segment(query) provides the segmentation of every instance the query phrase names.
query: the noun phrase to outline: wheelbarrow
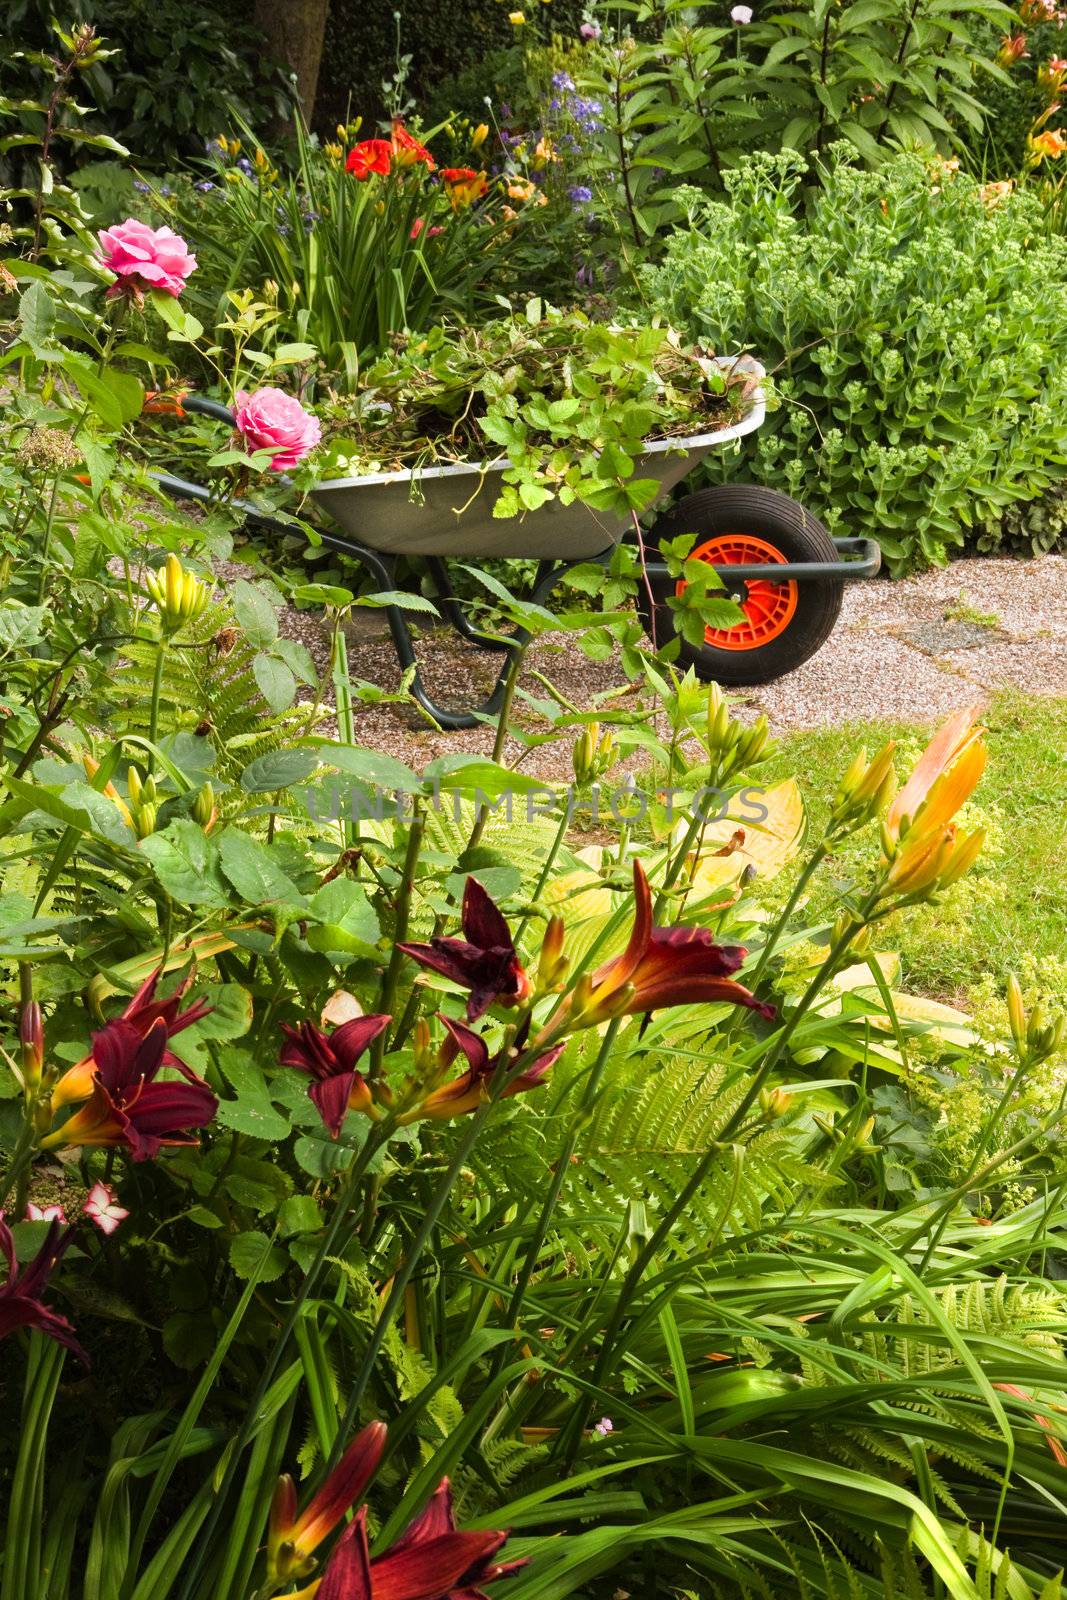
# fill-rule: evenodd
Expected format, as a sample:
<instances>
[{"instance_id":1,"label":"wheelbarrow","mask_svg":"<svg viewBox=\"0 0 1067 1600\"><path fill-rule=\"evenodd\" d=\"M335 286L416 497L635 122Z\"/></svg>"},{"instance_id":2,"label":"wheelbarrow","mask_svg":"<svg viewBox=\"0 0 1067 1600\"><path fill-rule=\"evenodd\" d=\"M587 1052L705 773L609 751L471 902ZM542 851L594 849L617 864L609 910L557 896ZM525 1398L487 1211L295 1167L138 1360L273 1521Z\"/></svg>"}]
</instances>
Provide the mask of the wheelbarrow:
<instances>
[{"instance_id":1,"label":"wheelbarrow","mask_svg":"<svg viewBox=\"0 0 1067 1600\"><path fill-rule=\"evenodd\" d=\"M443 729L474 728L500 710L510 660L530 637L521 628L507 636L487 635L471 625L456 596L447 565L449 559L537 558L536 574L527 598L541 605L573 566L591 562L606 565L630 526L578 502L566 507L554 500L518 519L493 519L494 479L509 466L506 459L321 480L310 493L330 522L318 531L324 544L357 560L382 590L397 590L396 565L400 557L429 573L440 612L463 638L481 649L505 656L494 687L485 702L465 710L441 707L423 684L408 620L399 604L384 608L400 668L414 670L409 693ZM674 501L657 519L646 539L646 584L640 584L636 610L652 640L669 638L674 622L668 599L683 593L686 581L671 576L659 546L686 534L697 536L689 557L709 563L743 613L742 620L728 628L707 628L700 646L680 640L679 661L704 679L733 687L771 682L809 659L828 638L840 613L844 582L874 576L880 569L880 550L872 539L832 536L801 504L776 491L745 483L705 488ZM648 443L634 474L656 478L663 498L712 450L756 430L765 418L765 399L757 383L741 420L714 432ZM169 474L155 474L162 489L175 498L212 499L210 490ZM234 424L233 414L218 401L187 394L180 409ZM270 529L289 531L280 521L246 504L247 520ZM763 378L763 367L745 357L721 365ZM413 477L421 498L411 499Z\"/></svg>"}]
</instances>

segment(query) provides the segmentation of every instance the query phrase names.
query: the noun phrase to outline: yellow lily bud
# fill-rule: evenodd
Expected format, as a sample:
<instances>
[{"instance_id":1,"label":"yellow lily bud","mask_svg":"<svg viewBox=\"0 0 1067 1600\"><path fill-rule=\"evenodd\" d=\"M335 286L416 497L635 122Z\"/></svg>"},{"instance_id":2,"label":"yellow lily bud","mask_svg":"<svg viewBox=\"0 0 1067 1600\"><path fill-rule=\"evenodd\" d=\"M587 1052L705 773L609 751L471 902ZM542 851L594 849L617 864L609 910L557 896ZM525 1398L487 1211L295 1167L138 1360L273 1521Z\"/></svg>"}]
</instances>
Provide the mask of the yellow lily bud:
<instances>
[{"instance_id":1,"label":"yellow lily bud","mask_svg":"<svg viewBox=\"0 0 1067 1600\"><path fill-rule=\"evenodd\" d=\"M113 783L108 782L104 787L102 792L110 799L127 824L132 830L133 824L129 810ZM82 764L90 781L94 778L99 769L99 763L89 755L83 755Z\"/></svg>"},{"instance_id":2,"label":"yellow lily bud","mask_svg":"<svg viewBox=\"0 0 1067 1600\"><path fill-rule=\"evenodd\" d=\"M599 738L599 723L594 723L583 728L574 745L572 752L572 764L576 780L580 784L589 783L594 776L594 765L597 739Z\"/></svg>"},{"instance_id":3,"label":"yellow lily bud","mask_svg":"<svg viewBox=\"0 0 1067 1600\"><path fill-rule=\"evenodd\" d=\"M537 975L537 988L539 992L548 992L560 987L570 962L563 954L565 929L563 919L558 915L553 915L547 924L542 942Z\"/></svg>"},{"instance_id":4,"label":"yellow lily bud","mask_svg":"<svg viewBox=\"0 0 1067 1600\"><path fill-rule=\"evenodd\" d=\"M894 751L895 746L891 743L884 747L873 759L855 789L855 798L858 802L865 803L874 800L892 772Z\"/></svg>"},{"instance_id":5,"label":"yellow lily bud","mask_svg":"<svg viewBox=\"0 0 1067 1600\"><path fill-rule=\"evenodd\" d=\"M203 786L198 790L192 806L192 817L205 832L209 830L217 816L217 812L212 785L206 781Z\"/></svg>"},{"instance_id":6,"label":"yellow lily bud","mask_svg":"<svg viewBox=\"0 0 1067 1600\"><path fill-rule=\"evenodd\" d=\"M759 1103L762 1115L768 1121L776 1120L787 1112L793 1103L793 1096L779 1088L771 1090L764 1089L759 1092Z\"/></svg>"},{"instance_id":7,"label":"yellow lily bud","mask_svg":"<svg viewBox=\"0 0 1067 1600\"><path fill-rule=\"evenodd\" d=\"M717 742L716 731L719 725L718 720L720 709L724 703L722 692L718 684L714 683L709 684L706 710L707 742L710 748Z\"/></svg>"},{"instance_id":8,"label":"yellow lily bud","mask_svg":"<svg viewBox=\"0 0 1067 1600\"><path fill-rule=\"evenodd\" d=\"M164 571L164 588L166 609L176 615L180 615L182 599L182 583L184 576L184 571L177 556L172 553L167 558Z\"/></svg>"},{"instance_id":9,"label":"yellow lily bud","mask_svg":"<svg viewBox=\"0 0 1067 1600\"><path fill-rule=\"evenodd\" d=\"M835 797L835 805L840 805L852 799L857 785L867 769L867 753L865 745L859 749L846 772L840 780Z\"/></svg>"},{"instance_id":10,"label":"yellow lily bud","mask_svg":"<svg viewBox=\"0 0 1067 1600\"><path fill-rule=\"evenodd\" d=\"M475 129L471 137L471 149L478 149L485 141L489 133L489 128L487 124L481 123Z\"/></svg>"},{"instance_id":11,"label":"yellow lily bud","mask_svg":"<svg viewBox=\"0 0 1067 1600\"><path fill-rule=\"evenodd\" d=\"M1017 1047L1021 1049L1025 1042L1027 1030L1026 1015L1021 988L1015 975L1011 973L1007 981L1006 996L1009 1024L1012 1035Z\"/></svg>"},{"instance_id":12,"label":"yellow lily bud","mask_svg":"<svg viewBox=\"0 0 1067 1600\"><path fill-rule=\"evenodd\" d=\"M149 573L145 579L145 585L159 612L164 633L175 633L187 622L193 620L203 612L210 597L210 590L194 575L184 570L177 556L172 553L168 556L162 573Z\"/></svg>"},{"instance_id":13,"label":"yellow lily bud","mask_svg":"<svg viewBox=\"0 0 1067 1600\"><path fill-rule=\"evenodd\" d=\"M956 843L951 856L941 876L940 887L946 888L958 881L971 867L983 848L986 836L986 830L981 827Z\"/></svg>"},{"instance_id":14,"label":"yellow lily bud","mask_svg":"<svg viewBox=\"0 0 1067 1600\"><path fill-rule=\"evenodd\" d=\"M936 885L951 855L954 846L956 830L951 823L942 829L921 836L912 843L904 845L889 871L886 883L887 891L903 895L919 893Z\"/></svg>"},{"instance_id":15,"label":"yellow lily bud","mask_svg":"<svg viewBox=\"0 0 1067 1600\"><path fill-rule=\"evenodd\" d=\"M872 1116L867 1118L855 1135L854 1147L858 1153L871 1153L878 1147L872 1143L871 1137L876 1127L876 1119Z\"/></svg>"}]
</instances>

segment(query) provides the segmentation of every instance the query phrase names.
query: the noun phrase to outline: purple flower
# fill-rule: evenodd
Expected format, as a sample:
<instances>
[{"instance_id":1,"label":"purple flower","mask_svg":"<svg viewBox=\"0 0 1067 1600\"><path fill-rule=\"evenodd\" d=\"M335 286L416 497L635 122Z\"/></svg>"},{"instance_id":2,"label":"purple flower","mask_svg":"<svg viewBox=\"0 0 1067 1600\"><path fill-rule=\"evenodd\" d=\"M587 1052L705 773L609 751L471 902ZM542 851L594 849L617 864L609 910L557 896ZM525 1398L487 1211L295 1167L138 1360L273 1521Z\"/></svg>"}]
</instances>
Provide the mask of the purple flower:
<instances>
[{"instance_id":1,"label":"purple flower","mask_svg":"<svg viewBox=\"0 0 1067 1600\"><path fill-rule=\"evenodd\" d=\"M577 206L582 206L588 204L593 198L591 189L584 185L575 185L568 190L569 199Z\"/></svg>"},{"instance_id":2,"label":"purple flower","mask_svg":"<svg viewBox=\"0 0 1067 1600\"><path fill-rule=\"evenodd\" d=\"M204 180L195 184L195 189L201 193L207 193L212 191L217 187L211 180Z\"/></svg>"},{"instance_id":3,"label":"purple flower","mask_svg":"<svg viewBox=\"0 0 1067 1600\"><path fill-rule=\"evenodd\" d=\"M59 1220L52 1220L45 1238L35 1257L20 1270L16 1263L13 1237L0 1212L0 1254L6 1261L7 1279L0 1287L0 1340L22 1328L33 1328L62 1344L88 1366L88 1358L77 1340L74 1329L66 1318L45 1306L40 1298L49 1276L73 1240L74 1229L65 1229Z\"/></svg>"},{"instance_id":4,"label":"purple flower","mask_svg":"<svg viewBox=\"0 0 1067 1600\"><path fill-rule=\"evenodd\" d=\"M150 192L150 185L146 182L142 180L134 180L133 187L139 193L146 194Z\"/></svg>"},{"instance_id":5,"label":"purple flower","mask_svg":"<svg viewBox=\"0 0 1067 1600\"><path fill-rule=\"evenodd\" d=\"M573 79L564 71L557 71L552 76L551 81L552 87L559 91L573 92L576 88Z\"/></svg>"},{"instance_id":6,"label":"purple flower","mask_svg":"<svg viewBox=\"0 0 1067 1600\"><path fill-rule=\"evenodd\" d=\"M251 176L253 172L252 164L247 158L241 157L236 164L239 170L247 176Z\"/></svg>"},{"instance_id":7,"label":"purple flower","mask_svg":"<svg viewBox=\"0 0 1067 1600\"><path fill-rule=\"evenodd\" d=\"M587 41L596 41L600 39L601 35L601 29L599 25L594 22L585 22L581 24L579 31L581 37Z\"/></svg>"}]
</instances>

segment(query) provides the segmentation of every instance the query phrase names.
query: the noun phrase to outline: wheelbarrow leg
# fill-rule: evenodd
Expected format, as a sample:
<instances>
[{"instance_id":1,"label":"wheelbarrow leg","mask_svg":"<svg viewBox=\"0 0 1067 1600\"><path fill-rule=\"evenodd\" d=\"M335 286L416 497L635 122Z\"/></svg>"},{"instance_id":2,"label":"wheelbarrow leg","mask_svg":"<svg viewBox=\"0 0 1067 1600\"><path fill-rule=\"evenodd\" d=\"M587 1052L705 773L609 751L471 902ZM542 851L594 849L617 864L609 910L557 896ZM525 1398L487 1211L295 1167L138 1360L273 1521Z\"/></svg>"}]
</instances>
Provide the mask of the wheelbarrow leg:
<instances>
[{"instance_id":1,"label":"wheelbarrow leg","mask_svg":"<svg viewBox=\"0 0 1067 1600\"><path fill-rule=\"evenodd\" d=\"M441 729L452 731L477 728L499 713L505 698L508 677L516 655L525 647L531 637L526 629L519 627L511 635L498 637L484 634L472 626L456 600L444 562L437 558L427 558L427 565L436 582L438 605L460 635L483 649L506 656L490 693L482 703L467 710L452 710L438 705L425 688L407 619L401 607L392 604L384 608L398 662L405 673L414 669L408 692ZM386 591L395 588L395 559L327 531L319 532L323 543L357 559ZM539 561L529 599L536 604L543 604L553 588L571 568L582 563L577 560ZM593 560L607 560L611 553L610 549Z\"/></svg>"}]
</instances>

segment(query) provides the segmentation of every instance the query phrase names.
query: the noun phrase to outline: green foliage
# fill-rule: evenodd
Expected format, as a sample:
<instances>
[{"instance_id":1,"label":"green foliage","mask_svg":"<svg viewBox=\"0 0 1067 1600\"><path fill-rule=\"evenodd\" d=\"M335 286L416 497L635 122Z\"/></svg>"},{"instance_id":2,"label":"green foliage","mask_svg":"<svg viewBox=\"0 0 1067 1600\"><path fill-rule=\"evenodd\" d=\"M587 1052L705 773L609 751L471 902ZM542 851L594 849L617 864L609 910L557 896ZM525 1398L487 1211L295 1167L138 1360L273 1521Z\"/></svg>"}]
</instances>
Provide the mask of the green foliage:
<instances>
[{"instance_id":1,"label":"green foliage","mask_svg":"<svg viewBox=\"0 0 1067 1600\"><path fill-rule=\"evenodd\" d=\"M473 306L508 239L500 208L501 183L490 186L481 168L485 151L453 148L440 159L444 170L479 172L472 185L452 184L433 176L434 157L410 159L399 149L391 174L372 169L358 175L346 170L346 157L361 141L358 121L322 144L298 123L295 158L291 172L274 168L248 125L235 117L231 125L241 137L217 140L199 185L188 178L152 195L154 211L197 239L199 268L196 292L206 305L224 306L228 294L253 286L262 293L267 284L279 309L274 335L287 340L311 341L328 382L353 390L365 359L382 351L402 328L425 329L446 310Z\"/></svg>"},{"instance_id":2,"label":"green foliage","mask_svg":"<svg viewBox=\"0 0 1067 1600\"><path fill-rule=\"evenodd\" d=\"M856 0L849 6L820 1L786 7L734 25L719 6L693 6L685 0L613 0L596 8L604 29L600 42L587 50L577 71L581 89L597 98L602 130L600 149L590 152L589 164L605 221L638 248L679 213L677 185L686 180L722 190L730 167L751 150L790 149L821 155L833 141L846 141L864 161L877 165L897 146L947 149L983 127L982 94L990 77L1007 82L1006 74L991 59L990 26L1009 27L1012 12L997 0L945 5L924 0Z\"/></svg>"},{"instance_id":3,"label":"green foliage","mask_svg":"<svg viewBox=\"0 0 1067 1600\"><path fill-rule=\"evenodd\" d=\"M1061 548L1067 540L1067 486L1060 479L1036 497L1013 502L980 518L976 525L974 542L978 550L984 554L1001 551L1025 557L1038 557Z\"/></svg>"},{"instance_id":4,"label":"green foliage","mask_svg":"<svg viewBox=\"0 0 1067 1600\"><path fill-rule=\"evenodd\" d=\"M496 70L499 57L508 62L517 31L509 21L507 7L485 5L476 0L405 0L403 7L366 8L354 0L333 0L329 12L317 107L324 132L349 118L352 108L364 109L368 120L392 108L382 81L395 74L397 59L407 58L408 85L424 97L434 92L445 78L470 71L480 73L482 85L472 109L475 123L481 120L483 95L490 93L497 102L506 98L510 87L507 76ZM575 38L585 9L582 0L554 0L546 24ZM450 95L434 113L433 120L464 106ZM530 8L524 33L543 26L536 10Z\"/></svg>"},{"instance_id":5,"label":"green foliage","mask_svg":"<svg viewBox=\"0 0 1067 1600\"><path fill-rule=\"evenodd\" d=\"M283 74L263 68L260 37L239 6L225 8L200 0L168 0L163 4L140 0L74 0L57 15L64 26L85 21L107 38L112 51L81 77L78 90L88 100L89 133L96 135L119 129L141 165L156 169L202 151L204 136L221 130L221 108L252 121L286 114L291 100ZM50 26L57 10L40 0L12 0L5 13L8 35L28 51L52 51L55 43ZM33 96L37 89L28 76L26 60L9 54L0 58L0 92L17 97ZM84 163L85 143L66 159L67 168ZM40 132L40 116L30 127Z\"/></svg>"},{"instance_id":6,"label":"green foliage","mask_svg":"<svg viewBox=\"0 0 1067 1600\"><path fill-rule=\"evenodd\" d=\"M663 265L646 273L646 292L689 331L725 351L751 346L776 376L781 408L745 460L744 474L789 490L838 531L877 537L894 573L948 560L949 553L1013 502L1035 498L1064 475L1065 455L1059 423L1066 367L1057 354L1067 294L1063 253L1043 237L1039 204L1021 192L987 204L975 180L903 154L869 175L835 158L805 213L798 188L807 166L798 158L755 158L729 177L729 203L692 199L691 221L669 241Z\"/></svg>"}]
</instances>

